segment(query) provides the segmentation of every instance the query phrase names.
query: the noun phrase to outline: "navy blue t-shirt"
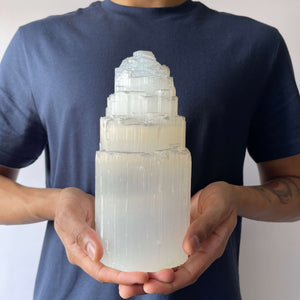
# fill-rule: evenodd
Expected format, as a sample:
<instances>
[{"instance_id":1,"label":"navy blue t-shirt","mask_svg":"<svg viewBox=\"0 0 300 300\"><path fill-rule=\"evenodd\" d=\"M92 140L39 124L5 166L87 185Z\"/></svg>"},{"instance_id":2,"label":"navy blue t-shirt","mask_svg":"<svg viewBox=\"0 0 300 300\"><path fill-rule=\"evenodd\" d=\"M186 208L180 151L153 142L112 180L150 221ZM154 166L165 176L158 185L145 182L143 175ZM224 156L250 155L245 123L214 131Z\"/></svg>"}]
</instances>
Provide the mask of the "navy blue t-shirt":
<instances>
[{"instance_id":1,"label":"navy blue t-shirt","mask_svg":"<svg viewBox=\"0 0 300 300\"><path fill-rule=\"evenodd\" d=\"M15 168L25 167L35 161L44 149L46 154L46 187L64 188L74 186L94 195L94 159L99 143L99 118L105 114L106 101L114 86L114 69L127 57L137 50L148 50L153 52L159 62L168 66L174 79L179 99L179 114L187 118L187 145L192 155L192 194L213 181L223 180L233 184L243 185L243 165L246 148L256 162L278 159L300 153L300 101L287 48L281 36L276 29L248 18L217 12L197 2L188 1L181 5L167 8L141 8L122 6L106 0L93 3L87 8L59 16L52 16L20 27L10 44L2 61L0 71L0 164ZM48 222L35 289L35 299L46 300L119 299L117 285L100 283L90 277L79 268L70 264L67 259L64 248L53 227L53 222ZM241 298L239 288L238 263L241 223L240 217L224 253L194 284L171 295L145 295L138 299L171 299L236 300Z\"/></svg>"}]
</instances>

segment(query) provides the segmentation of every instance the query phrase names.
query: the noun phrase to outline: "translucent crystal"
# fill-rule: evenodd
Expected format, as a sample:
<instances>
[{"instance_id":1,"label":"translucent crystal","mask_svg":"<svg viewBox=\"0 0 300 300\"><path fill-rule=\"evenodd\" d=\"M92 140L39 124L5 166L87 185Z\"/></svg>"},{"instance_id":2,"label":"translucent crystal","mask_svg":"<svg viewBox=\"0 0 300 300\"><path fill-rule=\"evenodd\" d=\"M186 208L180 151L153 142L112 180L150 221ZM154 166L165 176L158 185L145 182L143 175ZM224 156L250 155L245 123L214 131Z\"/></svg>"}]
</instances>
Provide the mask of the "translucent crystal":
<instances>
[{"instance_id":1,"label":"translucent crystal","mask_svg":"<svg viewBox=\"0 0 300 300\"><path fill-rule=\"evenodd\" d=\"M96 229L100 236L103 246L104 254L101 260L107 266L124 271L134 271L153 272L161 269L175 267L184 263L187 257L182 248L182 242L189 223L190 207L191 161L190 152L185 147L185 118L177 115L178 100L169 68L157 62L152 52L146 51L135 51L133 56L125 59L115 71L115 93L108 97L106 112L106 116L100 118L100 150L96 154L96 192L95 213Z\"/></svg>"}]
</instances>

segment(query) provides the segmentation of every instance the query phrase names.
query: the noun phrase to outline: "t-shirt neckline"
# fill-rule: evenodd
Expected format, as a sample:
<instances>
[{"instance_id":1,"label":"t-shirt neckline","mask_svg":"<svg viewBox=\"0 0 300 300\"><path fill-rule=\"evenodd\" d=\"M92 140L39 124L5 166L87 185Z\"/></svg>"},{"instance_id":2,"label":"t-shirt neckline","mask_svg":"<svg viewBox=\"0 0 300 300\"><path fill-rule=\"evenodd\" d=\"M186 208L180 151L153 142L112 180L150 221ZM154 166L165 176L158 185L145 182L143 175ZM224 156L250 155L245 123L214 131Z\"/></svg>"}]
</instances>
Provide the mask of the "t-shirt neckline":
<instances>
[{"instance_id":1,"label":"t-shirt neckline","mask_svg":"<svg viewBox=\"0 0 300 300\"><path fill-rule=\"evenodd\" d=\"M123 13L133 13L154 14L178 14L185 13L194 7L193 2L192 0L187 0L181 4L173 6L163 7L145 7L126 6L124 5L118 4L110 0L104 0L102 3L103 8L116 12Z\"/></svg>"}]
</instances>

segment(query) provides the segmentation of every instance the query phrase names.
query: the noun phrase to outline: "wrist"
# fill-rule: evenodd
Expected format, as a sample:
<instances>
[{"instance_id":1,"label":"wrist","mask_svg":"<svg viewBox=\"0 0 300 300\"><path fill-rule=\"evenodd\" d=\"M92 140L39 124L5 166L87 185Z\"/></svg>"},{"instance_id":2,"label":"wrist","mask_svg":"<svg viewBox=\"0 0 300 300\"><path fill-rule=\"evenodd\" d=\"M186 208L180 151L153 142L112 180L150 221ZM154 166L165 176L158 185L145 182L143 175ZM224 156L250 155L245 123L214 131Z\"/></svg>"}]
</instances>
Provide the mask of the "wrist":
<instances>
[{"instance_id":1,"label":"wrist","mask_svg":"<svg viewBox=\"0 0 300 300\"><path fill-rule=\"evenodd\" d=\"M258 187L252 186L244 186L232 185L233 196L235 204L237 215L248 218L258 220L265 220L266 217L272 209L269 199L259 192Z\"/></svg>"},{"instance_id":2,"label":"wrist","mask_svg":"<svg viewBox=\"0 0 300 300\"><path fill-rule=\"evenodd\" d=\"M213 189L217 190L219 195L223 195L223 197L226 201L226 203L227 207L236 212L237 216L239 213L241 205L241 201L240 201L243 191L241 191L240 186L235 185L228 183L224 181L218 181L210 184L207 188Z\"/></svg>"},{"instance_id":3,"label":"wrist","mask_svg":"<svg viewBox=\"0 0 300 300\"><path fill-rule=\"evenodd\" d=\"M231 192L231 197L235 211L238 216L242 216L243 208L243 199L245 195L245 188L246 187L237 185L229 184Z\"/></svg>"},{"instance_id":4,"label":"wrist","mask_svg":"<svg viewBox=\"0 0 300 300\"><path fill-rule=\"evenodd\" d=\"M24 187L25 190L24 193L26 199L25 202L27 206L28 211L31 216L36 222L41 221L50 220L54 220L57 203L60 195L61 189L51 188L34 188Z\"/></svg>"}]
</instances>

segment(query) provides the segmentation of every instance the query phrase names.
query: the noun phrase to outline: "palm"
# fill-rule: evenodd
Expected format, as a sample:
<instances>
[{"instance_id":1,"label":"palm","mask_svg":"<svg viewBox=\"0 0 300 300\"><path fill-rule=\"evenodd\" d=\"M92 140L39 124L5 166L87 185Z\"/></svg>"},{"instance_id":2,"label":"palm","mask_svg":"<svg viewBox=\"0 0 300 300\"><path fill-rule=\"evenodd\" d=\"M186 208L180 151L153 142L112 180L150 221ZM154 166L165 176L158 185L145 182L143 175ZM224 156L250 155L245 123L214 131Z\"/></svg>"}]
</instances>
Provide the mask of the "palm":
<instances>
[{"instance_id":1,"label":"palm","mask_svg":"<svg viewBox=\"0 0 300 300\"><path fill-rule=\"evenodd\" d=\"M173 273L168 276L174 280L167 282L163 282L160 278L160 272L150 274L150 280L144 284L142 292L149 293L155 293L168 294L185 287L195 282L208 267L218 258L223 254L225 248L229 238L236 224L237 216L228 190L226 184L219 183L211 185L195 194L191 200L191 224L186 234L183 244L185 251L190 254L187 261L183 265L168 271ZM120 290L123 296L128 297L141 293L141 286L127 286L121 285ZM195 251L195 245L191 242L191 238L196 235L201 240L201 246Z\"/></svg>"},{"instance_id":2,"label":"palm","mask_svg":"<svg viewBox=\"0 0 300 300\"><path fill-rule=\"evenodd\" d=\"M147 273L137 272L123 272L107 267L100 262L103 252L101 243L99 237L95 231L94 214L94 196L88 194L76 188L69 188L62 191L56 210L55 219L55 229L65 247L67 256L70 262L71 263L80 266L84 271L97 280L101 282L119 283L124 284L144 283L148 278ZM93 245L94 251L94 255L90 256L87 247L89 244Z\"/></svg>"}]
</instances>

